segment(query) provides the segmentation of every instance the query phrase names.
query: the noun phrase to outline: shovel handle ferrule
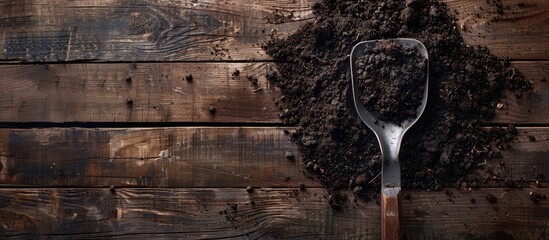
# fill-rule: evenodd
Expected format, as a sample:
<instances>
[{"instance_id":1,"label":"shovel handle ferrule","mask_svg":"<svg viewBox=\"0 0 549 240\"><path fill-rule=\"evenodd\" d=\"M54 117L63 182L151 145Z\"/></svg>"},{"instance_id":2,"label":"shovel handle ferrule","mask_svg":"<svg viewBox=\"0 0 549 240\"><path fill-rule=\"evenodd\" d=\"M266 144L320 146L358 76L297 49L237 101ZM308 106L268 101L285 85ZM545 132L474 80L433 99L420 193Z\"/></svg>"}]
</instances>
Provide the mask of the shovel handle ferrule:
<instances>
[{"instance_id":1,"label":"shovel handle ferrule","mask_svg":"<svg viewBox=\"0 0 549 240\"><path fill-rule=\"evenodd\" d=\"M401 191L400 187L382 187L381 196L381 240L398 240L402 239L401 224L400 226L401 218Z\"/></svg>"}]
</instances>

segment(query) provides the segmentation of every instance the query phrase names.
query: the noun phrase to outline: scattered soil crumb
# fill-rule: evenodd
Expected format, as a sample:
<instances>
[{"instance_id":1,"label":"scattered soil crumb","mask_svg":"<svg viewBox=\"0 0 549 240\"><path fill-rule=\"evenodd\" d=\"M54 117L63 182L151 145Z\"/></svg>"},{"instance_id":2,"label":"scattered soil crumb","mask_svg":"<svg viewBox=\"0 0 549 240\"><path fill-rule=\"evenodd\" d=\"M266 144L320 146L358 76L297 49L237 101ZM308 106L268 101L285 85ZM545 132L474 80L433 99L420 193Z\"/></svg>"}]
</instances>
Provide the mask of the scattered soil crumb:
<instances>
[{"instance_id":1,"label":"scattered soil crumb","mask_svg":"<svg viewBox=\"0 0 549 240\"><path fill-rule=\"evenodd\" d=\"M501 0L487 0L487 4L488 3L496 8L497 13L500 14L500 15L504 13L504 8L503 4Z\"/></svg>"},{"instance_id":2,"label":"scattered soil crumb","mask_svg":"<svg viewBox=\"0 0 549 240\"><path fill-rule=\"evenodd\" d=\"M347 200L347 196L338 192L333 192L335 193L331 193L327 198L328 198L328 201L331 207L335 209L341 209L341 208L345 203Z\"/></svg>"},{"instance_id":3,"label":"scattered soil crumb","mask_svg":"<svg viewBox=\"0 0 549 240\"><path fill-rule=\"evenodd\" d=\"M285 151L285 156L288 160L293 161L295 161L295 157L293 153L289 151Z\"/></svg>"},{"instance_id":4,"label":"scattered soil crumb","mask_svg":"<svg viewBox=\"0 0 549 240\"><path fill-rule=\"evenodd\" d=\"M487 197L487 199L490 204L494 204L497 203L497 199L498 201L497 197L492 194L488 194Z\"/></svg>"},{"instance_id":5,"label":"scattered soil crumb","mask_svg":"<svg viewBox=\"0 0 549 240\"><path fill-rule=\"evenodd\" d=\"M529 195L530 195L530 199L532 202L532 203L536 204L540 202L542 200L546 200L548 196L544 195L534 192L530 192Z\"/></svg>"},{"instance_id":6,"label":"scattered soil crumb","mask_svg":"<svg viewBox=\"0 0 549 240\"><path fill-rule=\"evenodd\" d=\"M407 192L404 196L404 199L410 201L412 200L411 195L408 193Z\"/></svg>"},{"instance_id":7,"label":"scattered soil crumb","mask_svg":"<svg viewBox=\"0 0 549 240\"><path fill-rule=\"evenodd\" d=\"M134 102L131 98L127 98L126 101L127 106L130 108L132 108L134 103Z\"/></svg>"},{"instance_id":8,"label":"scattered soil crumb","mask_svg":"<svg viewBox=\"0 0 549 240\"><path fill-rule=\"evenodd\" d=\"M447 200L451 202L455 201L452 199L456 197L454 195L453 192L450 191L446 191L445 193L447 197Z\"/></svg>"},{"instance_id":9,"label":"scattered soil crumb","mask_svg":"<svg viewBox=\"0 0 549 240\"><path fill-rule=\"evenodd\" d=\"M208 110L212 115L216 113L216 111L217 111L215 106L213 105L211 105L208 109Z\"/></svg>"},{"instance_id":10,"label":"scattered soil crumb","mask_svg":"<svg viewBox=\"0 0 549 240\"><path fill-rule=\"evenodd\" d=\"M247 77L247 78L252 85L257 86L258 84L258 78L256 76L250 75L248 76Z\"/></svg>"},{"instance_id":11,"label":"scattered soil crumb","mask_svg":"<svg viewBox=\"0 0 549 240\"><path fill-rule=\"evenodd\" d=\"M192 82L193 80L193 75L192 74L188 74L187 76L186 74L185 80L189 82Z\"/></svg>"},{"instance_id":12,"label":"scattered soil crumb","mask_svg":"<svg viewBox=\"0 0 549 240\"><path fill-rule=\"evenodd\" d=\"M226 208L223 210L219 211L220 214L225 216L225 219L229 222L233 222L236 220L238 205L235 203L227 203Z\"/></svg>"}]
</instances>

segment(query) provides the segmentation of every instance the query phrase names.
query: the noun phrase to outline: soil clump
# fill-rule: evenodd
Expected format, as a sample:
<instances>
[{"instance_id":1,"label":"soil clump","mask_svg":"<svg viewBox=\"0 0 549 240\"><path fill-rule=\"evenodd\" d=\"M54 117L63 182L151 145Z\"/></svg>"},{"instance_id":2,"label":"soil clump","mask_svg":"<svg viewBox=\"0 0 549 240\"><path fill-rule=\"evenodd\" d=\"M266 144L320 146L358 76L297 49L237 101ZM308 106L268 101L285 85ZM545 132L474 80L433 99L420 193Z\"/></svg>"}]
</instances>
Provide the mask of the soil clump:
<instances>
[{"instance_id":1,"label":"soil clump","mask_svg":"<svg viewBox=\"0 0 549 240\"><path fill-rule=\"evenodd\" d=\"M393 41L379 41L373 48L367 47L357 60L356 64L357 68L356 72L358 85L363 94L361 99L366 109L381 121L394 123L399 125L406 120L415 119L417 115L417 109L421 104L423 96L425 83L427 76L427 59L423 58L417 49L411 46L403 46Z\"/></svg>"}]
</instances>

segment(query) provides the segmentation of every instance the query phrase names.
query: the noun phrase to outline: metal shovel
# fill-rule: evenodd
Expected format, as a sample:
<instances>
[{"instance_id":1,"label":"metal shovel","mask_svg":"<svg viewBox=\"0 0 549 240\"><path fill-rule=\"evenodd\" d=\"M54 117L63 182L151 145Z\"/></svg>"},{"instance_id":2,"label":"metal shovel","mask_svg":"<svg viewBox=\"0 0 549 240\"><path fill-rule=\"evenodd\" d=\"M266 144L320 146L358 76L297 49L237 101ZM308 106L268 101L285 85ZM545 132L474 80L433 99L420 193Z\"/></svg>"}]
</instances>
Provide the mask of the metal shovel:
<instances>
[{"instance_id":1,"label":"metal shovel","mask_svg":"<svg viewBox=\"0 0 549 240\"><path fill-rule=\"evenodd\" d=\"M400 224L401 178L399 159L399 152L402 140L406 132L412 125L416 123L424 111L427 102L429 70L428 65L428 51L422 43L414 39L399 38L391 40L398 44L415 47L422 56L426 59L427 71L423 97L421 104L418 108L416 117L413 119L405 120L401 126L390 123L377 120L366 108L362 103L361 99L362 93L358 86L356 75L357 68L356 63L359 58L367 47L373 48L379 40L364 41L357 44L353 47L350 58L351 64L351 74L353 97L356 109L361 119L375 134L380 145L382 155L381 190L381 233L382 239L401 239L402 237Z\"/></svg>"}]
</instances>

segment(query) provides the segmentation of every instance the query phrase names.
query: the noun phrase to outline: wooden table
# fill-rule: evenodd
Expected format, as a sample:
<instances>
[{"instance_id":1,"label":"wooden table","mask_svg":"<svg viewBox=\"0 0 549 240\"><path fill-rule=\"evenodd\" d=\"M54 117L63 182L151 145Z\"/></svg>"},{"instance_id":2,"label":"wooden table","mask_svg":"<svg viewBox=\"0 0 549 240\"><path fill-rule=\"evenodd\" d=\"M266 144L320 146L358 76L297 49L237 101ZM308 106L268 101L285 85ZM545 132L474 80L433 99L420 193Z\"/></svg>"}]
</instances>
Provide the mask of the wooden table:
<instances>
[{"instance_id":1,"label":"wooden table","mask_svg":"<svg viewBox=\"0 0 549 240\"><path fill-rule=\"evenodd\" d=\"M0 232L0 238L147 238L154 237L204 239L237 238L280 238L313 239L324 238L379 239L379 206L374 202L350 201L340 210L330 209L326 197L327 193L319 182L305 178L300 165L285 158L286 150L299 156L296 147L288 139L279 120L273 99L280 97L280 91L265 80L265 71L275 65L259 46L272 35L284 36L298 29L303 22L314 20L311 9L314 0L157 0L79 0L0 0L0 123ZM410 190L411 201L403 201L403 232L408 239L501 239L509 235L517 239L549 239L549 204L547 200L534 205L530 200L530 192L549 194L549 102L549 0L503 0L505 14L499 15L493 5L478 0L444 0L457 15L457 21L467 44L486 46L498 57L505 57L533 83L534 90L518 102L511 94L505 94L507 104L487 126L516 124L522 133L503 156L507 171L482 183L479 189L467 191L449 186L441 192ZM506 189L502 183L505 178L524 178L523 189ZM248 75L258 76L259 92L244 78ZM274 13L294 16L273 24ZM489 204L486 197L489 192L498 197L498 204ZM300 182L308 187L306 192L295 192ZM217 113L212 116L207 110L216 105ZM546 177L537 184L533 181L541 174ZM193 82L185 81L186 74L193 74ZM255 191L250 194L244 189L254 185ZM239 68L241 77L231 76ZM529 141L528 135L535 136L536 142Z\"/></svg>"}]
</instances>

